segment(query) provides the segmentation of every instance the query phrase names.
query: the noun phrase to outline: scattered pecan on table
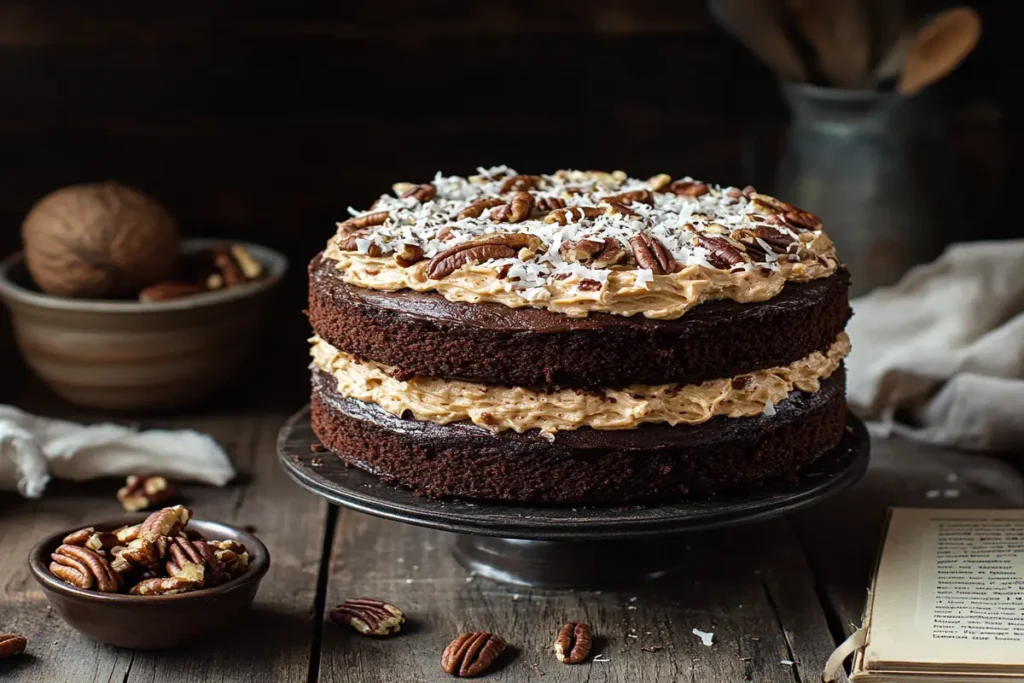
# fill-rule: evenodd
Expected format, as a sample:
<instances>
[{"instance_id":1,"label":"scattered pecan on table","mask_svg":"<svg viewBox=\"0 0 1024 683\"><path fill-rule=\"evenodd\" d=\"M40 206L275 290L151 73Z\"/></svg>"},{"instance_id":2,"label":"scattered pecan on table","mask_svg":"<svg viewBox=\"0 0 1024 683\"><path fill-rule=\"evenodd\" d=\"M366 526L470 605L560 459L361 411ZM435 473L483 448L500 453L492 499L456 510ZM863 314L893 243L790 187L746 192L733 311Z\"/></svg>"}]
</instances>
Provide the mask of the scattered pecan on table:
<instances>
[{"instance_id":1,"label":"scattered pecan on table","mask_svg":"<svg viewBox=\"0 0 1024 683\"><path fill-rule=\"evenodd\" d=\"M117 491L117 497L126 511L137 512L162 503L172 498L177 494L177 490L173 483L161 476L137 475L127 477L125 485Z\"/></svg>"},{"instance_id":2,"label":"scattered pecan on table","mask_svg":"<svg viewBox=\"0 0 1024 683\"><path fill-rule=\"evenodd\" d=\"M504 651L506 647L504 640L498 636L487 632L469 632L459 636L446 647L442 654L440 662L442 670L451 675L459 677L475 677L485 672Z\"/></svg>"},{"instance_id":3,"label":"scattered pecan on table","mask_svg":"<svg viewBox=\"0 0 1024 683\"><path fill-rule=\"evenodd\" d=\"M12 633L0 634L0 660L9 658L23 653L27 645L27 639L23 636Z\"/></svg>"},{"instance_id":4,"label":"scattered pecan on table","mask_svg":"<svg viewBox=\"0 0 1024 683\"><path fill-rule=\"evenodd\" d=\"M582 662L589 654L592 644L592 636L590 626L585 623L570 622L566 624L559 630L554 643L555 657L561 662L567 664L576 664Z\"/></svg>"},{"instance_id":5,"label":"scattered pecan on table","mask_svg":"<svg viewBox=\"0 0 1024 683\"><path fill-rule=\"evenodd\" d=\"M380 636L387 636L400 632L402 625L406 620L402 612L392 604L370 598L357 598L347 600L337 606L330 612L329 617L332 622L339 625L347 625L354 628L363 635Z\"/></svg>"}]
</instances>

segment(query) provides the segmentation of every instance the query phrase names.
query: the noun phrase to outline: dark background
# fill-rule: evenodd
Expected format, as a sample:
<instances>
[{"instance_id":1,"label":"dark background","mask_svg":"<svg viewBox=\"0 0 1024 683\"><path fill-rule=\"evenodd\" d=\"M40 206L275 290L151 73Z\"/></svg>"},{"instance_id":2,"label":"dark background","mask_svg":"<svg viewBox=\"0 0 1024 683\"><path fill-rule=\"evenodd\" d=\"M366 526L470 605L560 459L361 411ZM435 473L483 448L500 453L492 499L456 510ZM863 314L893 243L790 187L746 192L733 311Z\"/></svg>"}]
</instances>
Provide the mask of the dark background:
<instances>
[{"instance_id":1,"label":"dark background","mask_svg":"<svg viewBox=\"0 0 1024 683\"><path fill-rule=\"evenodd\" d=\"M184 234L232 237L264 243L287 253L294 267L282 291L282 318L300 336L305 262L321 247L348 206L365 207L396 180L423 181L437 170L467 175L478 165L506 163L526 173L569 167L629 170L631 175L688 174L721 183L768 185L785 134L787 115L771 73L713 22L702 0L460 0L314 3L87 3L76 0L4 3L0 10L0 255L18 248L20 221L37 198L64 184L115 179L155 195L177 216ZM979 49L941 89L961 183L973 202L964 237L1024 235L1015 201L1024 177L1019 155L1023 97L1021 81L1024 2L975 2L986 27Z\"/></svg>"}]
</instances>

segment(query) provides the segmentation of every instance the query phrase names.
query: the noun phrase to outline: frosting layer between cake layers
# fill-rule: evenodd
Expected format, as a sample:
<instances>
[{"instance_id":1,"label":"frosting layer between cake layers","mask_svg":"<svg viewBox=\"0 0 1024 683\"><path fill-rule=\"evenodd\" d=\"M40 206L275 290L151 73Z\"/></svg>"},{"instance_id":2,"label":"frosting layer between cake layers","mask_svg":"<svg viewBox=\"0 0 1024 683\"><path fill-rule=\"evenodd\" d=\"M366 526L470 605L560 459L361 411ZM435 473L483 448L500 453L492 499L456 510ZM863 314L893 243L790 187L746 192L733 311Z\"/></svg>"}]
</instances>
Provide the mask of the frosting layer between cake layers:
<instances>
[{"instance_id":1,"label":"frosting layer between cake layers","mask_svg":"<svg viewBox=\"0 0 1024 683\"><path fill-rule=\"evenodd\" d=\"M634 385L620 389L536 391L528 388L479 384L471 382L419 377L405 381L394 378L394 368L370 361L363 361L339 350L318 337L311 338L312 366L336 379L336 392L342 396L376 404L399 418L408 412L414 418L442 424L467 420L494 433L510 429L521 433L535 428L543 434L586 427L601 430L632 429L643 423L698 424L717 416L737 418L769 413L794 390L812 393L818 391L821 381L832 375L850 350L849 337L842 332L825 353L817 352L786 366L763 369L734 377L711 380L695 385Z\"/></svg>"}]
</instances>

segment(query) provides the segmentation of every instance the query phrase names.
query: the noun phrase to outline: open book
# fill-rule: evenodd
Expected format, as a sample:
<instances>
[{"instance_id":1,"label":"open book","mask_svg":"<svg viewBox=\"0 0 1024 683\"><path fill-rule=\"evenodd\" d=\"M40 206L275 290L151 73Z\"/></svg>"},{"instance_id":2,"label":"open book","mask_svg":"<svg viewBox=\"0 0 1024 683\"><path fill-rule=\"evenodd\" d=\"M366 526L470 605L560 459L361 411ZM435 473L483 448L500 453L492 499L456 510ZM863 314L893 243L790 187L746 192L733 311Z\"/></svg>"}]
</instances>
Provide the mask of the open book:
<instances>
[{"instance_id":1,"label":"open book","mask_svg":"<svg viewBox=\"0 0 1024 683\"><path fill-rule=\"evenodd\" d=\"M831 680L848 654L854 653L851 678L854 683L895 683L933 681L956 683L998 683L1002 681L1024 682L1024 510L971 510L898 508L891 511L862 626L830 659L823 678Z\"/></svg>"}]
</instances>

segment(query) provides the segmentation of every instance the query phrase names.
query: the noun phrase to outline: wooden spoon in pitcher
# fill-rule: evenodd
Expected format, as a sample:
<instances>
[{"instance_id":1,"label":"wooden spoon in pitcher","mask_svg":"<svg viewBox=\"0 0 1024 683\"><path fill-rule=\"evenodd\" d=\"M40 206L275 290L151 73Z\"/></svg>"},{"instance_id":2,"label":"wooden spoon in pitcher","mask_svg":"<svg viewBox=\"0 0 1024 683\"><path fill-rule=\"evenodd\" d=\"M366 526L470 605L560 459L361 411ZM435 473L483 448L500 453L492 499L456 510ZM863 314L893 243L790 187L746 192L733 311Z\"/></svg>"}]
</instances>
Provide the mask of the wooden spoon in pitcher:
<instances>
[{"instance_id":1,"label":"wooden spoon in pitcher","mask_svg":"<svg viewBox=\"0 0 1024 683\"><path fill-rule=\"evenodd\" d=\"M907 49L903 70L896 91L905 95L915 94L950 73L976 46L981 34L981 19L973 9L966 7L957 7L939 13L919 31Z\"/></svg>"}]
</instances>

